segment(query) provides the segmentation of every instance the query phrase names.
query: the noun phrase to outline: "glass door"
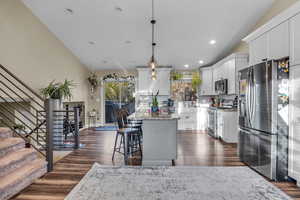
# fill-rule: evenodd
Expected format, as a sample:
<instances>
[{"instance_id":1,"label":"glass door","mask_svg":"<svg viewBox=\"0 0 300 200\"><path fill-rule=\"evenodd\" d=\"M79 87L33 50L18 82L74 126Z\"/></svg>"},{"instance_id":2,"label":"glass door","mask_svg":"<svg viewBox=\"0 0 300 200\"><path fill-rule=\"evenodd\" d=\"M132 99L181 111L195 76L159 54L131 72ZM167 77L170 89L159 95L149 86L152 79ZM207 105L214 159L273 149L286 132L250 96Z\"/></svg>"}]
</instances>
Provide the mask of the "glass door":
<instances>
[{"instance_id":1,"label":"glass door","mask_svg":"<svg viewBox=\"0 0 300 200\"><path fill-rule=\"evenodd\" d=\"M113 123L116 121L115 115L115 111L120 108L126 108L130 114L134 112L135 112L135 85L134 81L106 81L104 82L105 104L105 122L106 124Z\"/></svg>"}]
</instances>

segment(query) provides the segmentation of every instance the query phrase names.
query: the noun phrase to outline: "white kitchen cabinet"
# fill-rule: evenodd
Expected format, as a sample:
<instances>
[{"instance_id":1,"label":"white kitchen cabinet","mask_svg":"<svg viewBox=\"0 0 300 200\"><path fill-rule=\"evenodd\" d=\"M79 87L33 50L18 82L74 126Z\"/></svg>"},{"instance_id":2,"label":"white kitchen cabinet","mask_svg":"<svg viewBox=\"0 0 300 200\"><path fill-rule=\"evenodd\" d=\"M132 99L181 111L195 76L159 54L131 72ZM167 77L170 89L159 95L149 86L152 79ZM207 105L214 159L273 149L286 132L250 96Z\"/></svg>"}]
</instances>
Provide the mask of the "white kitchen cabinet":
<instances>
[{"instance_id":1,"label":"white kitchen cabinet","mask_svg":"<svg viewBox=\"0 0 300 200\"><path fill-rule=\"evenodd\" d=\"M290 62L291 66L300 64L300 14L297 15L290 19Z\"/></svg>"},{"instance_id":2,"label":"white kitchen cabinet","mask_svg":"<svg viewBox=\"0 0 300 200\"><path fill-rule=\"evenodd\" d=\"M274 27L268 31L267 31L257 38L249 42L250 64L250 65L254 65L265 61L266 60L272 60L287 57L290 55L290 46L289 21L286 21ZM297 34L300 34L300 29L298 28L299 29L299 33Z\"/></svg>"},{"instance_id":3,"label":"white kitchen cabinet","mask_svg":"<svg viewBox=\"0 0 300 200\"><path fill-rule=\"evenodd\" d=\"M141 95L150 95L156 93L159 89L159 95L164 95L169 96L170 94L170 89L171 85L170 80L170 76L171 68L159 68L156 70L157 74L157 78L156 80L152 80L151 78L151 74L149 68L138 68L138 93Z\"/></svg>"},{"instance_id":4,"label":"white kitchen cabinet","mask_svg":"<svg viewBox=\"0 0 300 200\"><path fill-rule=\"evenodd\" d=\"M290 94L289 117L289 154L288 175L298 181L300 181L300 130L300 65L298 65L290 68Z\"/></svg>"},{"instance_id":5,"label":"white kitchen cabinet","mask_svg":"<svg viewBox=\"0 0 300 200\"><path fill-rule=\"evenodd\" d=\"M235 111L231 111L219 109L217 112L218 112L217 117L217 132L218 137L222 139L224 142L229 143L237 143L238 141L238 113Z\"/></svg>"},{"instance_id":6,"label":"white kitchen cabinet","mask_svg":"<svg viewBox=\"0 0 300 200\"><path fill-rule=\"evenodd\" d=\"M200 86L200 95L204 96L205 95L212 95L214 94L213 87L213 69L210 67L206 67L208 68L200 68L200 70L202 82Z\"/></svg>"},{"instance_id":7,"label":"white kitchen cabinet","mask_svg":"<svg viewBox=\"0 0 300 200\"><path fill-rule=\"evenodd\" d=\"M268 42L269 55L268 59L278 59L286 57L290 56L289 55L289 22L287 21L277 26L268 32L269 41Z\"/></svg>"},{"instance_id":8,"label":"white kitchen cabinet","mask_svg":"<svg viewBox=\"0 0 300 200\"><path fill-rule=\"evenodd\" d=\"M155 88L153 92L154 93L156 93L159 89L159 94L161 95L165 95L169 96L170 95L171 83L170 78L170 74L171 70L169 69L158 69L157 72L157 80L151 82L154 82Z\"/></svg>"},{"instance_id":9,"label":"white kitchen cabinet","mask_svg":"<svg viewBox=\"0 0 300 200\"><path fill-rule=\"evenodd\" d=\"M224 122L223 113L222 111L221 113L219 109L217 112L217 137L219 138L223 138L224 128Z\"/></svg>"},{"instance_id":10,"label":"white kitchen cabinet","mask_svg":"<svg viewBox=\"0 0 300 200\"><path fill-rule=\"evenodd\" d=\"M250 56L250 64L253 65L257 64L262 62L269 57L268 46L268 34L266 33L262 35L254 40L250 42L249 46Z\"/></svg>"},{"instance_id":11,"label":"white kitchen cabinet","mask_svg":"<svg viewBox=\"0 0 300 200\"><path fill-rule=\"evenodd\" d=\"M235 85L236 77L236 72L235 74L236 70L236 59L232 59L226 62L226 67L224 71L225 74L226 72L226 77L228 80L228 94L236 94L236 89Z\"/></svg>"},{"instance_id":12,"label":"white kitchen cabinet","mask_svg":"<svg viewBox=\"0 0 300 200\"><path fill-rule=\"evenodd\" d=\"M227 57L216 64L213 68L213 86L216 80L217 81L223 79L228 79L228 94L230 95L234 94L238 94L238 88L239 90L238 83L238 71L244 68L249 66L248 58L249 60L248 54L239 53L237 54L233 54Z\"/></svg>"}]
</instances>

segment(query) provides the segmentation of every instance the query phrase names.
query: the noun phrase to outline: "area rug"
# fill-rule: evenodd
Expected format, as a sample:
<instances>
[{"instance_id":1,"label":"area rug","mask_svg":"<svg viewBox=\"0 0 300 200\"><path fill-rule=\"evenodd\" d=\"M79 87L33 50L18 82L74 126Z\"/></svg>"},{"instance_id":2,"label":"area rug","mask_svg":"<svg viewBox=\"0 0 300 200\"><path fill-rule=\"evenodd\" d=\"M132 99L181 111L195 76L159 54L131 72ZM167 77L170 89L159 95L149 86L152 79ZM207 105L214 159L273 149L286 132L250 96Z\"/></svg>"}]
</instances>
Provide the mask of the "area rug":
<instances>
[{"instance_id":1,"label":"area rug","mask_svg":"<svg viewBox=\"0 0 300 200\"><path fill-rule=\"evenodd\" d=\"M117 127L115 126L103 126L99 127L97 127L96 126L95 131L116 131L117 129Z\"/></svg>"},{"instance_id":2,"label":"area rug","mask_svg":"<svg viewBox=\"0 0 300 200\"><path fill-rule=\"evenodd\" d=\"M151 168L147 167L120 167L102 166L98 164L94 164L92 168L66 198L66 200L290 200L291 198L259 175L247 167L155 167Z\"/></svg>"}]
</instances>

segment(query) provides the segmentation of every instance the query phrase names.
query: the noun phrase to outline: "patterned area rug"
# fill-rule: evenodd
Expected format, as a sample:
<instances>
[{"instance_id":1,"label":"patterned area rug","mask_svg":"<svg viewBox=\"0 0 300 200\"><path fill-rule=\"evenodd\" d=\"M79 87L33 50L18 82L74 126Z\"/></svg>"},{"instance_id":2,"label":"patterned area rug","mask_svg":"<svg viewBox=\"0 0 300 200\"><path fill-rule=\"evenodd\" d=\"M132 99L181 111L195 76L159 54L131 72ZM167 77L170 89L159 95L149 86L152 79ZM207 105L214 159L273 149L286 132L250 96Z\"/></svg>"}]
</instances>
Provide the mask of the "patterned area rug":
<instances>
[{"instance_id":1,"label":"patterned area rug","mask_svg":"<svg viewBox=\"0 0 300 200\"><path fill-rule=\"evenodd\" d=\"M96 126L95 131L116 131L117 129L117 127L115 126L103 126L99 127L97 127Z\"/></svg>"},{"instance_id":2,"label":"patterned area rug","mask_svg":"<svg viewBox=\"0 0 300 200\"><path fill-rule=\"evenodd\" d=\"M98 164L94 164L92 168L66 198L66 200L290 200L291 198L256 173L247 167L157 167L153 168L145 167L116 167L102 166Z\"/></svg>"}]
</instances>

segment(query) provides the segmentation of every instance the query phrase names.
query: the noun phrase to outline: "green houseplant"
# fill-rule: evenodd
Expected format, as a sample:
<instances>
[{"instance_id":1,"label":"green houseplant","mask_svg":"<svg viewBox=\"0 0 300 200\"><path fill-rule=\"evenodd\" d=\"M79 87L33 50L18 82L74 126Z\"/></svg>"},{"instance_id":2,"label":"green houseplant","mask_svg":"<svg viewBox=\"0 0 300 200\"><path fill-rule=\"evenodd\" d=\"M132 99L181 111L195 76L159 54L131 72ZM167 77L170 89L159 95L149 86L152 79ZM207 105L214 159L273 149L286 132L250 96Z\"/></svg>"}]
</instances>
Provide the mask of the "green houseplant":
<instances>
[{"instance_id":1,"label":"green houseplant","mask_svg":"<svg viewBox=\"0 0 300 200\"><path fill-rule=\"evenodd\" d=\"M192 75L192 89L195 91L197 91L199 86L201 83L202 82L200 76L199 72L193 72Z\"/></svg>"},{"instance_id":2,"label":"green houseplant","mask_svg":"<svg viewBox=\"0 0 300 200\"><path fill-rule=\"evenodd\" d=\"M73 81L67 80L62 81L64 82L56 82L54 81L50 82L48 86L40 90L41 94L47 99L52 102L54 111L59 111L63 110L63 107L62 100L65 99L71 100L72 96L72 89L73 89L75 85ZM55 139L54 144L55 148L60 146L64 144L63 123L54 124L54 129L56 129L56 131L54 134ZM63 115L55 115L54 118L55 121L63 121Z\"/></svg>"},{"instance_id":3,"label":"green houseplant","mask_svg":"<svg viewBox=\"0 0 300 200\"><path fill-rule=\"evenodd\" d=\"M171 77L173 81L181 80L183 78L183 74L175 71L176 72L172 72Z\"/></svg>"},{"instance_id":4,"label":"green houseplant","mask_svg":"<svg viewBox=\"0 0 300 200\"><path fill-rule=\"evenodd\" d=\"M159 94L159 89L156 94L157 95L153 95L152 93L152 97L151 112L154 113L158 113L159 111L159 107L157 97Z\"/></svg>"},{"instance_id":5,"label":"green houseplant","mask_svg":"<svg viewBox=\"0 0 300 200\"><path fill-rule=\"evenodd\" d=\"M87 80L88 80L88 81L91 86L91 93L94 93L95 90L95 88L96 90L99 85L99 81L97 76L96 73L91 73Z\"/></svg>"},{"instance_id":6,"label":"green houseplant","mask_svg":"<svg viewBox=\"0 0 300 200\"><path fill-rule=\"evenodd\" d=\"M40 90L41 94L45 97L44 98L58 99L62 100L63 99L69 99L69 101L72 97L72 90L75 86L74 82L69 80L65 80L64 82L56 82L54 81L50 82L48 86Z\"/></svg>"}]
</instances>

